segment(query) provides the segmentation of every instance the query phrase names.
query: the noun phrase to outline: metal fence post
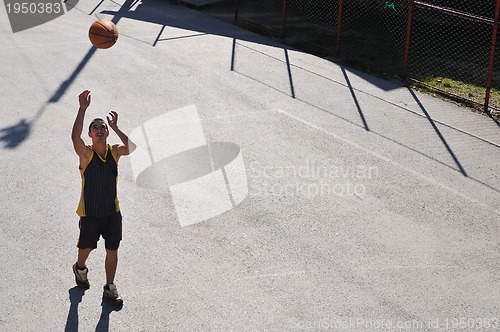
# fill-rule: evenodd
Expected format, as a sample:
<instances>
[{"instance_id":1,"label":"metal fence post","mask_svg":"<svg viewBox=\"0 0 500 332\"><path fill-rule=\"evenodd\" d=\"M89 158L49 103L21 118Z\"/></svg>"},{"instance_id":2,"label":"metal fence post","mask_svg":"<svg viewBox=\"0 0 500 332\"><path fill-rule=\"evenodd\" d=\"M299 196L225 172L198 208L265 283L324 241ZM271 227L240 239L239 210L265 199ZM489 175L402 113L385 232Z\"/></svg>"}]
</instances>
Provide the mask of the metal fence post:
<instances>
[{"instance_id":1,"label":"metal fence post","mask_svg":"<svg viewBox=\"0 0 500 332\"><path fill-rule=\"evenodd\" d=\"M338 58L340 54L341 33L341 32L343 16L343 0L339 0L339 13L338 18L337 33L336 52L336 57Z\"/></svg>"},{"instance_id":2,"label":"metal fence post","mask_svg":"<svg viewBox=\"0 0 500 332\"><path fill-rule=\"evenodd\" d=\"M283 38L285 38L286 34L286 29L287 11L287 0L283 0L283 8L282 25L281 29L282 37Z\"/></svg>"},{"instance_id":3,"label":"metal fence post","mask_svg":"<svg viewBox=\"0 0 500 332\"><path fill-rule=\"evenodd\" d=\"M238 20L238 16L239 4L238 0L234 0L234 21L237 22Z\"/></svg>"},{"instance_id":4,"label":"metal fence post","mask_svg":"<svg viewBox=\"0 0 500 332\"><path fill-rule=\"evenodd\" d=\"M496 41L499 20L500 4L500 0L497 0L496 5L495 17L494 22L492 34L492 38L491 45L489 63L488 74L486 86L485 100L484 107L484 112L489 113L488 109L489 105L490 96L492 83L492 79L494 64L495 53Z\"/></svg>"},{"instance_id":5,"label":"metal fence post","mask_svg":"<svg viewBox=\"0 0 500 332\"><path fill-rule=\"evenodd\" d=\"M414 0L410 0L408 14L407 32L406 35L405 47L403 63L403 71L402 75L404 81L407 77L408 61L409 57L410 39L412 23L413 18Z\"/></svg>"}]
</instances>

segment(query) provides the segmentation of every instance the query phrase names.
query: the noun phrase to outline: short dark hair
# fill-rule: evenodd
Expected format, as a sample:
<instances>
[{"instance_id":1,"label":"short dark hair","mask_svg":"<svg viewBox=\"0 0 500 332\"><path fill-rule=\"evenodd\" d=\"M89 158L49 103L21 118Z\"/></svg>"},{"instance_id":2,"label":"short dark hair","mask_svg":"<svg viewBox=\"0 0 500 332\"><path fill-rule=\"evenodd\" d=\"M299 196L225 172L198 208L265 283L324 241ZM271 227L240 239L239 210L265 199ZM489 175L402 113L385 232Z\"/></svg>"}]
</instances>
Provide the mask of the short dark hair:
<instances>
[{"instance_id":1,"label":"short dark hair","mask_svg":"<svg viewBox=\"0 0 500 332\"><path fill-rule=\"evenodd\" d=\"M104 123L106 127L107 130L108 128L106 122L105 123L104 119L100 118L96 118L92 120L89 126L89 133L91 130L91 128L94 123L95 122L100 121L104 122Z\"/></svg>"}]
</instances>

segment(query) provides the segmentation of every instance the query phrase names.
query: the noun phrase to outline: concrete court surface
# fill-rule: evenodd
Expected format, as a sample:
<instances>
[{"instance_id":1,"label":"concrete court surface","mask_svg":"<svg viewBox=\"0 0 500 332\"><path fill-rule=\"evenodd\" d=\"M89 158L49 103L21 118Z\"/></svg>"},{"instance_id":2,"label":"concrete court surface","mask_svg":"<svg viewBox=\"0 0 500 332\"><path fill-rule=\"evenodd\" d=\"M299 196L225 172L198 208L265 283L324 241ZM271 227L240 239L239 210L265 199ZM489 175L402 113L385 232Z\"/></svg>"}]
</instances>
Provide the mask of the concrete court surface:
<instances>
[{"instance_id":1,"label":"concrete court surface","mask_svg":"<svg viewBox=\"0 0 500 332\"><path fill-rule=\"evenodd\" d=\"M395 82L382 80L291 49L186 8L159 1L83 1L63 16L29 30L12 34L4 6L0 11L1 96L0 139L1 158L0 225L0 331L288 331L311 330L352 331L500 331L500 132L498 124L483 115L408 89ZM88 261L91 288L84 292L75 287L71 266L75 262L78 221L75 211L80 192L78 161L69 137L78 106L78 94L88 88L93 94L85 123L114 109L119 112L119 127L128 134L154 118L190 107L196 111L207 145L226 142L239 147L246 176L238 184L245 198L220 215L183 227L168 183L152 188L136 183L131 155L120 160L119 196L125 224L116 283L126 303L120 310L100 301L104 279L104 248L102 239ZM96 18L113 19L121 32L118 43L109 50L93 50L87 38L88 27ZM174 127L165 122L165 134ZM117 135L111 133L109 142L117 141Z\"/></svg>"}]
</instances>

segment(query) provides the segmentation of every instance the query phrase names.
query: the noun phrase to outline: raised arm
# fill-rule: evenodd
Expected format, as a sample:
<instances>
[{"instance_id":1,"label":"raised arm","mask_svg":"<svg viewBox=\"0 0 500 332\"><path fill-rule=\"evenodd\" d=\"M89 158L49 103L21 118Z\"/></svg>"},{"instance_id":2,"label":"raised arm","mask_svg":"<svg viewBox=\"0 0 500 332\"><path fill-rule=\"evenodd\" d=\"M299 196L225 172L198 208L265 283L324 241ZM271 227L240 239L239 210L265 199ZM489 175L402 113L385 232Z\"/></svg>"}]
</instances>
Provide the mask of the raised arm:
<instances>
[{"instance_id":1,"label":"raised arm","mask_svg":"<svg viewBox=\"0 0 500 332\"><path fill-rule=\"evenodd\" d=\"M81 137L83 129L83 125L84 121L85 113L87 109L90 104L91 98L89 90L84 90L79 96L79 109L75 121L73 125L71 137L72 139L75 152L82 158L85 157L88 148L86 147L85 143Z\"/></svg>"},{"instance_id":2,"label":"raised arm","mask_svg":"<svg viewBox=\"0 0 500 332\"><path fill-rule=\"evenodd\" d=\"M118 119L118 113L112 110L107 117L108 124L110 128L114 130L122 142L123 144L114 145L114 151L117 155L119 157L123 155L128 155L133 152L136 148L136 144L129 139L127 135L120 130L117 125Z\"/></svg>"}]
</instances>

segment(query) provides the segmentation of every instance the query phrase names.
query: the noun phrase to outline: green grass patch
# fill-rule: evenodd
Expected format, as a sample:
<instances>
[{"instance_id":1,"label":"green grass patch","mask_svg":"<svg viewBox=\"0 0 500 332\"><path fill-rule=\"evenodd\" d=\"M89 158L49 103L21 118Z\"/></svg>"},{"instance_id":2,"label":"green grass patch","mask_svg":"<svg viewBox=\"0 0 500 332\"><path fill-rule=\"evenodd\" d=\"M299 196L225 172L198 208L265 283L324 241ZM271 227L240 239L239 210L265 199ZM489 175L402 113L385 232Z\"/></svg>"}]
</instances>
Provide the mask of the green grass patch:
<instances>
[{"instance_id":1,"label":"green grass patch","mask_svg":"<svg viewBox=\"0 0 500 332\"><path fill-rule=\"evenodd\" d=\"M483 107L486 90L484 87L480 87L476 85L449 78L438 76L429 76L422 79L412 85L418 89L418 90L437 97L438 96L446 98L444 99L452 100L463 106L471 107L478 110L483 110ZM496 108L500 108L500 90L496 88L492 88L490 92L490 100L489 105ZM492 116L498 120L498 112L492 112ZM419 82L423 83L426 85L419 84Z\"/></svg>"}]
</instances>

